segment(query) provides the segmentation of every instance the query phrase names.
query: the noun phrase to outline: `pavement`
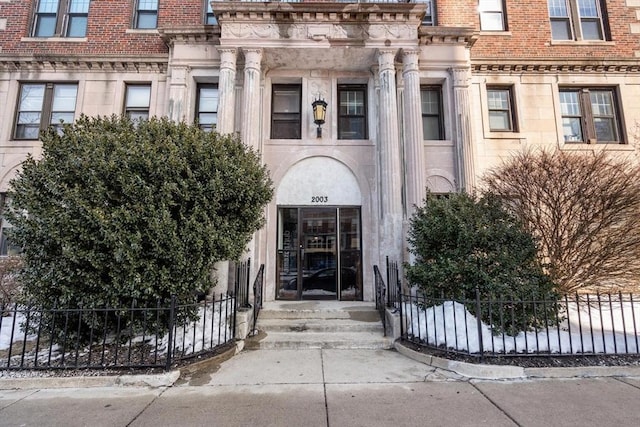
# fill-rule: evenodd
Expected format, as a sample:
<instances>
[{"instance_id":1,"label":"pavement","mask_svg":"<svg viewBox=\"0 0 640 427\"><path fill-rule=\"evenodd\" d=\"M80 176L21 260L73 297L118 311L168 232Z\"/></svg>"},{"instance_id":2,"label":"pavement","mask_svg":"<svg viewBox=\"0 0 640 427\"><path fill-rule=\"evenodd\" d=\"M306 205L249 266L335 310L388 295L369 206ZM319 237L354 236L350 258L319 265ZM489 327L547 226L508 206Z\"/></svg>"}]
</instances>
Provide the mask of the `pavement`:
<instances>
[{"instance_id":1,"label":"pavement","mask_svg":"<svg viewBox=\"0 0 640 427\"><path fill-rule=\"evenodd\" d=\"M556 376L497 379L474 378L438 366L442 361L418 361L395 350L283 349L267 350L244 350L229 359L221 358L183 371L166 373L165 377L94 380L84 383L82 378L52 382L32 380L23 382L0 379L0 426L305 426L480 426L636 426L640 424L640 371L629 371L633 376L591 376L593 371L570 371L563 379Z\"/></svg>"}]
</instances>

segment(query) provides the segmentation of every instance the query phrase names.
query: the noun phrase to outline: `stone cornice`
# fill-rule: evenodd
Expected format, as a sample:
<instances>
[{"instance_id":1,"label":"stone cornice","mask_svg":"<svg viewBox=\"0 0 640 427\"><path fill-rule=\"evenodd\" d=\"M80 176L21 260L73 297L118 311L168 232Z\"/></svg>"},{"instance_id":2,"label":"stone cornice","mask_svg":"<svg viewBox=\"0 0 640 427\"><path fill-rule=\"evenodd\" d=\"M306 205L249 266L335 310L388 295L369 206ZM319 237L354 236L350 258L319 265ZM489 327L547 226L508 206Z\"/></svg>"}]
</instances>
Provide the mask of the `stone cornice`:
<instances>
[{"instance_id":1,"label":"stone cornice","mask_svg":"<svg viewBox=\"0 0 640 427\"><path fill-rule=\"evenodd\" d=\"M123 57L112 58L108 57L90 58L92 57L80 57L76 58L69 56L60 57L52 56L43 57L39 56L19 56L17 57L0 57L0 71L88 71L115 72L133 72L138 73L142 72L161 73L165 73L167 69L168 57L159 58L150 58L138 59Z\"/></svg>"},{"instance_id":2,"label":"stone cornice","mask_svg":"<svg viewBox=\"0 0 640 427\"><path fill-rule=\"evenodd\" d=\"M517 63L512 62L490 61L475 59L471 61L472 63L472 71L475 73L498 73L502 74L507 73L609 73L640 73L640 60L586 60L582 61L578 60L544 60L523 62Z\"/></svg>"},{"instance_id":3,"label":"stone cornice","mask_svg":"<svg viewBox=\"0 0 640 427\"><path fill-rule=\"evenodd\" d=\"M220 27L217 25L199 25L195 26L186 26L168 27L160 28L158 31L163 40L170 46L175 42L184 43L209 43L219 39L220 35Z\"/></svg>"},{"instance_id":4,"label":"stone cornice","mask_svg":"<svg viewBox=\"0 0 640 427\"><path fill-rule=\"evenodd\" d=\"M452 27L430 26L420 26L419 31L420 45L451 44L462 44L469 48L473 47L479 36L479 32L472 28L464 27Z\"/></svg>"}]
</instances>

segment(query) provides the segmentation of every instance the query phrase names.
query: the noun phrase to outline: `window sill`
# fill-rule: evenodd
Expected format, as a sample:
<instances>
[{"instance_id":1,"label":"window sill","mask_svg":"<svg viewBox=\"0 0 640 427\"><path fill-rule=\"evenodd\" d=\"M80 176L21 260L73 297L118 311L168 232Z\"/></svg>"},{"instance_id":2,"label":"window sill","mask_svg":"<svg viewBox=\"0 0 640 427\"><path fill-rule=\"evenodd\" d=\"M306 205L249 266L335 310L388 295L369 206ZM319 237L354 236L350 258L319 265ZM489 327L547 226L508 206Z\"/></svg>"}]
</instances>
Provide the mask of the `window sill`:
<instances>
[{"instance_id":1,"label":"window sill","mask_svg":"<svg viewBox=\"0 0 640 427\"><path fill-rule=\"evenodd\" d=\"M494 31L480 30L479 35L482 36L512 36L512 33L509 31L500 31L496 30Z\"/></svg>"},{"instance_id":2,"label":"window sill","mask_svg":"<svg viewBox=\"0 0 640 427\"><path fill-rule=\"evenodd\" d=\"M89 40L85 37L23 37L20 42L60 42L79 43L86 42Z\"/></svg>"},{"instance_id":3,"label":"window sill","mask_svg":"<svg viewBox=\"0 0 640 427\"><path fill-rule=\"evenodd\" d=\"M595 151L599 150L614 151L635 151L635 147L631 144L609 143L598 143L594 144L580 143L566 142L561 144L560 149L567 151Z\"/></svg>"},{"instance_id":4,"label":"window sill","mask_svg":"<svg viewBox=\"0 0 640 427\"><path fill-rule=\"evenodd\" d=\"M454 145L452 140L423 140L424 145L437 147L438 146L445 146L449 147Z\"/></svg>"},{"instance_id":5,"label":"window sill","mask_svg":"<svg viewBox=\"0 0 640 427\"><path fill-rule=\"evenodd\" d=\"M158 29L156 28L154 29L126 29L125 33L128 34L159 34Z\"/></svg>"},{"instance_id":6,"label":"window sill","mask_svg":"<svg viewBox=\"0 0 640 427\"><path fill-rule=\"evenodd\" d=\"M550 43L551 46L594 46L615 46L615 42L611 41L599 40L551 40Z\"/></svg>"},{"instance_id":7,"label":"window sill","mask_svg":"<svg viewBox=\"0 0 640 427\"><path fill-rule=\"evenodd\" d=\"M486 132L485 130L485 133L484 138L489 140L494 139L501 139L520 140L522 139L519 132L499 131L492 131Z\"/></svg>"}]
</instances>

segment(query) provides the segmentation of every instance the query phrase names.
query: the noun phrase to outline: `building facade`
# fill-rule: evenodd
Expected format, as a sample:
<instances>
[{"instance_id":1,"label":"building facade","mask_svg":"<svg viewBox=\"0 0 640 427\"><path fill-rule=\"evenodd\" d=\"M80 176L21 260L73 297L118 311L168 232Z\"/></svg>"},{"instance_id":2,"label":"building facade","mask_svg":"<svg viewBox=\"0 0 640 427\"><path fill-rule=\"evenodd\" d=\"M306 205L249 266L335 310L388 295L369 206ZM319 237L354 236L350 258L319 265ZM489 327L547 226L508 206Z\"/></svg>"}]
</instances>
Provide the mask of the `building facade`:
<instances>
[{"instance_id":1,"label":"building facade","mask_svg":"<svg viewBox=\"0 0 640 427\"><path fill-rule=\"evenodd\" d=\"M372 265L383 264L385 257L408 259L405 237L413 207L420 204L427 189L437 194L474 189L484 172L515 151L537 147L586 152L605 149L620 155L634 154L640 111L640 0L449 0L336 2L316 1L278 2L175 0L0 0L0 192L4 194L26 154L40 155L39 130L85 115L127 114L132 117L166 116L225 133L239 132L245 144L260 152L275 184L275 198L265 211L266 225L254 237L248 252L255 264L265 264L265 300L314 298L371 301L374 297ZM326 116L320 125L314 121L313 102L326 102ZM3 254L12 250L3 238Z\"/></svg>"}]
</instances>

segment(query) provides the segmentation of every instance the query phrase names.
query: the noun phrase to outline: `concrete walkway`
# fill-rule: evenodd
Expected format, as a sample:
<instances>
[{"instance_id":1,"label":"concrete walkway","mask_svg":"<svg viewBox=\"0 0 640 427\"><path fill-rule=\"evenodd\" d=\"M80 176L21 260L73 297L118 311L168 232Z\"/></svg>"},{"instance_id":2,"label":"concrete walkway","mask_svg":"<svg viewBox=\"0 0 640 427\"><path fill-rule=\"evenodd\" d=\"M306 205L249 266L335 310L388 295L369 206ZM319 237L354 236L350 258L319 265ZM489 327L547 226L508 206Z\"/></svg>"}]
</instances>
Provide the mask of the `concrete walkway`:
<instances>
[{"instance_id":1,"label":"concrete walkway","mask_svg":"<svg viewBox=\"0 0 640 427\"><path fill-rule=\"evenodd\" d=\"M475 426L481 425L502 426L637 426L640 422L640 377L519 380L469 380L456 374L417 362L391 350L263 350L245 351L218 365L212 365L180 379L172 387L109 387L0 390L0 426L246 426Z\"/></svg>"}]
</instances>

